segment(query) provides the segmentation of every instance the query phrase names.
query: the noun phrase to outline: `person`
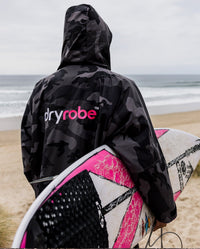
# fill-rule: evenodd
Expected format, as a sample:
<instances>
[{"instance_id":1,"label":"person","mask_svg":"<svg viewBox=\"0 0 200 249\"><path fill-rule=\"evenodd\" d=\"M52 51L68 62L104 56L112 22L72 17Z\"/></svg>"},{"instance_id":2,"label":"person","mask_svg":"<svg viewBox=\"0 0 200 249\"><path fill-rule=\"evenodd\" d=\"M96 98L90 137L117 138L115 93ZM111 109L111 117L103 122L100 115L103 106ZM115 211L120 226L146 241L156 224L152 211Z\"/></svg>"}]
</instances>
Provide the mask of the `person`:
<instances>
[{"instance_id":1,"label":"person","mask_svg":"<svg viewBox=\"0 0 200 249\"><path fill-rule=\"evenodd\" d=\"M71 7L66 12L61 62L57 71L49 76L42 79L36 84L26 107L22 122L21 137L24 172L29 182L45 177L57 175L82 156L101 145L106 144L112 148L119 156L128 170L140 194L155 216L157 221L155 229L162 227L176 218L176 207L165 160L154 131L146 106L139 90L132 80L111 71L110 54L110 46L113 35L107 25L92 6L84 4ZM37 197L42 189L39 184L34 184L34 189Z\"/></svg>"}]
</instances>

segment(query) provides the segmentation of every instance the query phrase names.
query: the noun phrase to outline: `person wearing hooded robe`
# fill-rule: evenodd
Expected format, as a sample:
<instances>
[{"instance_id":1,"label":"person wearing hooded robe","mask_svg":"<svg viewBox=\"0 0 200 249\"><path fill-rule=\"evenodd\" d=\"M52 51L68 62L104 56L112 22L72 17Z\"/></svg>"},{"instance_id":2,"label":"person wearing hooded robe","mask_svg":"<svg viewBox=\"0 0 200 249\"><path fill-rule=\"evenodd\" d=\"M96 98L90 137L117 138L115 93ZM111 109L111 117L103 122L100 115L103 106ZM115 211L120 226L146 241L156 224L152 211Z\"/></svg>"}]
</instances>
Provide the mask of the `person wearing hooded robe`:
<instances>
[{"instance_id":1,"label":"person wearing hooded robe","mask_svg":"<svg viewBox=\"0 0 200 249\"><path fill-rule=\"evenodd\" d=\"M68 9L66 13L64 29L64 37L61 62L56 72L40 80L36 85L27 104L21 127L21 140L24 172L29 182L42 178L57 175L82 156L103 144L110 146L117 154L123 162L143 199L155 216L157 221L155 229L162 227L176 218L176 207L165 160L154 131L148 112L141 94L136 85L132 80L111 71L110 56L110 46L112 38L112 33L106 24L91 5L82 4ZM33 184L36 196L42 191L41 184Z\"/></svg>"}]
</instances>

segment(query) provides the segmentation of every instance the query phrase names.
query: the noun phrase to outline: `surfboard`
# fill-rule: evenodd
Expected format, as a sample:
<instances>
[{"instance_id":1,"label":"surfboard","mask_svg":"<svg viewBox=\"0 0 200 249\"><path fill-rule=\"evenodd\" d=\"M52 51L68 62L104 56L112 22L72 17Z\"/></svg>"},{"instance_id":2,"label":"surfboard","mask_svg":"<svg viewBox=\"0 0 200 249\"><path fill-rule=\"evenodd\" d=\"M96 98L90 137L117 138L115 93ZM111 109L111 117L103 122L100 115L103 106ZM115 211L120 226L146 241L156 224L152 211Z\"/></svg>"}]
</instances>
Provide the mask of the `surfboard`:
<instances>
[{"instance_id":1,"label":"surfboard","mask_svg":"<svg viewBox=\"0 0 200 249\"><path fill-rule=\"evenodd\" d=\"M12 246L14 248L25 248L29 247L36 248L62 248L66 247L77 248L130 248L136 245L152 228L154 221L154 216L143 201L122 162L108 146L103 145L83 157L74 163L53 180L44 190L33 203L23 219L16 233ZM200 159L200 139L197 137L179 130L171 129L155 129L156 134L166 160L168 164L168 170L171 182L175 200L178 198L191 176Z\"/></svg>"}]
</instances>

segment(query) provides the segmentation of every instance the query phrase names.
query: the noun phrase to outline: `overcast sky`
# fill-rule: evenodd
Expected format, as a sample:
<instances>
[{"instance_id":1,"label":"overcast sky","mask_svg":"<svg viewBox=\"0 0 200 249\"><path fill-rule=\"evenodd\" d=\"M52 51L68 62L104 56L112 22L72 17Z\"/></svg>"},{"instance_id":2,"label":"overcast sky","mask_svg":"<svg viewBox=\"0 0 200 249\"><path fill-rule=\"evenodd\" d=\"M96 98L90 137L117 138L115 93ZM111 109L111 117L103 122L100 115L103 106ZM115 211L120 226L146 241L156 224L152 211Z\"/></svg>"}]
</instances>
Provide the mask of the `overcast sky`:
<instances>
[{"instance_id":1,"label":"overcast sky","mask_svg":"<svg viewBox=\"0 0 200 249\"><path fill-rule=\"evenodd\" d=\"M0 0L0 74L49 74L55 71L60 61L63 33L64 17L67 8L73 5L84 3L91 4L108 24L113 34L113 40L111 48L112 70L124 74L180 74L184 73L189 74L200 74L200 0L92 0L87 0L83 1L75 0Z\"/></svg>"}]
</instances>

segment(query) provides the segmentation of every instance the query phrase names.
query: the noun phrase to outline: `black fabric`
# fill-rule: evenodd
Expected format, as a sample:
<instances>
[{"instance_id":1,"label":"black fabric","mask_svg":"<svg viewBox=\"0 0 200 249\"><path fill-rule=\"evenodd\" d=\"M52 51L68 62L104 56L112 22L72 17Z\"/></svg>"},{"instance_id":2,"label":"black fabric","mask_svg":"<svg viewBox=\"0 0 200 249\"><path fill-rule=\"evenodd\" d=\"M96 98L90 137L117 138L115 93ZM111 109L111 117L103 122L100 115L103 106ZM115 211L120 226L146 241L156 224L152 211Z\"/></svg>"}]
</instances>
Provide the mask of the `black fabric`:
<instances>
[{"instance_id":1,"label":"black fabric","mask_svg":"<svg viewBox=\"0 0 200 249\"><path fill-rule=\"evenodd\" d=\"M88 171L84 171L73 178L59 189L54 195L49 198L35 214L27 230L27 242L26 247L49 248L60 248L58 247L67 248L108 248L108 237L105 220L102 211L101 203Z\"/></svg>"},{"instance_id":2,"label":"black fabric","mask_svg":"<svg viewBox=\"0 0 200 249\"><path fill-rule=\"evenodd\" d=\"M129 172L143 199L160 222L171 222L176 216L176 209L166 163L157 139L144 101L135 83L131 80L110 70L110 55L109 51L112 35L107 25L92 7L88 5L72 6L66 13L64 32L64 38L61 62L59 69L54 73L42 79L37 83L29 100L23 117L21 133L24 173L29 181L57 175L78 159L101 145L106 144L112 148L120 157ZM42 188L34 184L34 189L37 195Z\"/></svg>"}]
</instances>

